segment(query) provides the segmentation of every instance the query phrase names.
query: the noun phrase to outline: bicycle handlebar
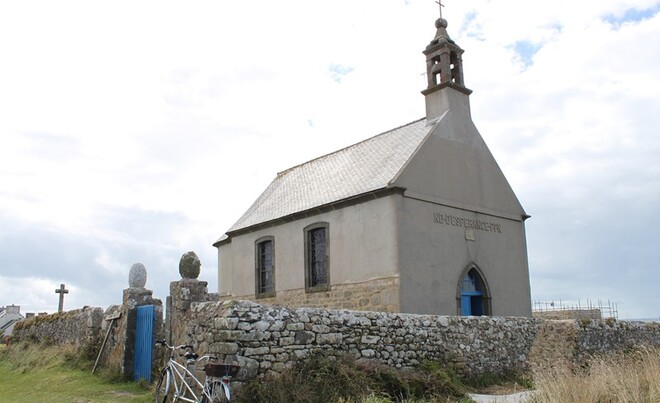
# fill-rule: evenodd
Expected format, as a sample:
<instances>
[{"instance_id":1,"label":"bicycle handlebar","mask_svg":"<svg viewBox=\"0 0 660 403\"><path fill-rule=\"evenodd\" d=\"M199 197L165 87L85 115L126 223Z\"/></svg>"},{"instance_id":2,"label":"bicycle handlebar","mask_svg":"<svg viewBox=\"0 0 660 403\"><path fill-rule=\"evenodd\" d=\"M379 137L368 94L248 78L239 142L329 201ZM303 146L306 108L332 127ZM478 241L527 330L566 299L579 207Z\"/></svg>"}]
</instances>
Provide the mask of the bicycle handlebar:
<instances>
[{"instance_id":1,"label":"bicycle handlebar","mask_svg":"<svg viewBox=\"0 0 660 403\"><path fill-rule=\"evenodd\" d=\"M217 359L217 356L207 354L203 356L199 357L196 353L192 352L193 346L191 345L184 345L174 346L170 345L164 340L156 340L155 343L157 345L164 345L165 347L174 351L177 350L190 350L185 353L180 355L188 359L193 359L197 361L200 361L205 359L209 360L213 360Z\"/></svg>"},{"instance_id":2,"label":"bicycle handlebar","mask_svg":"<svg viewBox=\"0 0 660 403\"><path fill-rule=\"evenodd\" d=\"M194 346L190 345L184 345L174 346L170 345L164 340L156 340L155 343L157 345L162 344L160 345L164 345L167 348L174 350L180 349L185 350L183 349L188 349L192 350Z\"/></svg>"}]
</instances>

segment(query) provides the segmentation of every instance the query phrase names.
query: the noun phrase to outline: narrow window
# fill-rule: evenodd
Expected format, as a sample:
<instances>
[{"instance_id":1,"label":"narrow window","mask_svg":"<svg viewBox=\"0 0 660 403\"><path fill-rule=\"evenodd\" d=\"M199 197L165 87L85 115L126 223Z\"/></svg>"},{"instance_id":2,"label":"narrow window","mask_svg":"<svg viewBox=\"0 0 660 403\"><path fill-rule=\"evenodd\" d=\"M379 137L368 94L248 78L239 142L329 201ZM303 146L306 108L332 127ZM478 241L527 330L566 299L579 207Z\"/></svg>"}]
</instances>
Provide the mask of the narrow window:
<instances>
[{"instance_id":1,"label":"narrow window","mask_svg":"<svg viewBox=\"0 0 660 403\"><path fill-rule=\"evenodd\" d=\"M308 289L315 289L324 288L329 285L328 230L328 225L324 223L320 224L316 224L306 231L306 285Z\"/></svg>"},{"instance_id":2,"label":"narrow window","mask_svg":"<svg viewBox=\"0 0 660 403\"><path fill-rule=\"evenodd\" d=\"M274 281L274 242L272 238L269 239L257 241L256 246L256 278L257 280L256 289L257 296L267 294L269 295L275 292Z\"/></svg>"}]
</instances>

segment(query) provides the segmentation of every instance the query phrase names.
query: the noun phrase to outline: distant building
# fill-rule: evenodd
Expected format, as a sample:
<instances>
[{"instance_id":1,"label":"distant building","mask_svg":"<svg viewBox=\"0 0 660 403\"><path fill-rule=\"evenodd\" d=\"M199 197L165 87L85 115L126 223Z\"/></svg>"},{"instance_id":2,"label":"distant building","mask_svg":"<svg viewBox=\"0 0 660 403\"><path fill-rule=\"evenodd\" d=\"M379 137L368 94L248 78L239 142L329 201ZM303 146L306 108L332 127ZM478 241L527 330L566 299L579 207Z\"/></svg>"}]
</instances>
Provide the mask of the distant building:
<instances>
[{"instance_id":1,"label":"distant building","mask_svg":"<svg viewBox=\"0 0 660 403\"><path fill-rule=\"evenodd\" d=\"M5 307L0 307L0 332L3 336L3 342L5 337L11 335L13 330L14 325L19 321L25 318L20 312L20 306L14 305L10 305Z\"/></svg>"},{"instance_id":2,"label":"distant building","mask_svg":"<svg viewBox=\"0 0 660 403\"><path fill-rule=\"evenodd\" d=\"M423 92L426 104L426 117L279 173L273 181L237 222L214 244L218 249L220 297L224 299L234 298L251 299L267 304L451 315L531 316L531 305L525 227L527 215L471 119L469 99L471 92L464 84L461 49L446 33L447 22L441 18L436 21L437 34L425 49L428 86Z\"/></svg>"}]
</instances>

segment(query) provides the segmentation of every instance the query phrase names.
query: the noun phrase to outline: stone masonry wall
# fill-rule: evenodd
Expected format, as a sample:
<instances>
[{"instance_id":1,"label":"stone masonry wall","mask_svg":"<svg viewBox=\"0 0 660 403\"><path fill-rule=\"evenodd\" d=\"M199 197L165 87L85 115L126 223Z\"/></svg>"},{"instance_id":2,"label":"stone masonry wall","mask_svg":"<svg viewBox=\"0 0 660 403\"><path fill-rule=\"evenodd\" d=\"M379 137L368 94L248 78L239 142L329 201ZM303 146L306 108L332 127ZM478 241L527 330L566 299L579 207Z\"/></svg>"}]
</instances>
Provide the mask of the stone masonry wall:
<instances>
[{"instance_id":1,"label":"stone masonry wall","mask_svg":"<svg viewBox=\"0 0 660 403\"><path fill-rule=\"evenodd\" d=\"M246 301L201 302L192 306L186 326L185 338L173 342L194 345L199 353L236 354L242 369L238 379L244 379L273 372L278 373L290 367L297 361L318 353L334 355L346 353L360 359L372 359L396 368L414 367L426 360L438 361L455 369L460 375L467 376L490 372L498 373L508 370L525 369L528 355L532 347L539 321L527 318L473 317L441 316L303 308L286 308L260 305Z\"/></svg>"},{"instance_id":2,"label":"stone masonry wall","mask_svg":"<svg viewBox=\"0 0 660 403\"><path fill-rule=\"evenodd\" d=\"M254 301L266 305L294 307L331 308L367 311L399 312L399 277L392 277L372 280L358 283L344 284L333 284L331 290L312 292L308 292L304 289L299 289L280 291L274 296L268 297L258 297L253 294L241 297L240 299ZM238 299L235 297L221 297L222 300Z\"/></svg>"},{"instance_id":3,"label":"stone masonry wall","mask_svg":"<svg viewBox=\"0 0 660 403\"><path fill-rule=\"evenodd\" d=\"M16 324L12 340L17 342L24 341L35 341L58 345L75 345L81 350L91 353L95 356L99 353L103 340L106 340L98 360L99 367L118 371L129 378L133 373L133 360L135 345L135 331L137 311L137 306L148 305L154 305L154 314L153 335L154 339L164 338L163 313L162 301L152 298L152 292L143 288L128 288L123 291L123 305L114 305L105 310L101 308L86 308L48 315L34 316ZM152 357L153 363L152 368L158 368L163 358L159 355L160 350L155 349Z\"/></svg>"},{"instance_id":4,"label":"stone masonry wall","mask_svg":"<svg viewBox=\"0 0 660 403\"><path fill-rule=\"evenodd\" d=\"M32 340L56 344L71 344L79 346L83 346L87 343L96 342L102 325L103 309L96 307L87 307L80 309L47 315L34 316L16 324L14 328L12 340L16 341L27 340Z\"/></svg>"},{"instance_id":5,"label":"stone masonry wall","mask_svg":"<svg viewBox=\"0 0 660 403\"><path fill-rule=\"evenodd\" d=\"M574 320L541 320L537 329L536 337L529 355L529 361L530 367L538 368L551 367L555 365L561 365L567 362L572 362L576 356L578 332L579 329Z\"/></svg>"},{"instance_id":6,"label":"stone masonry wall","mask_svg":"<svg viewBox=\"0 0 660 403\"><path fill-rule=\"evenodd\" d=\"M660 346L660 323L654 322L638 322L618 321L611 319L601 321L587 320L581 320L575 321L575 326L578 328L576 341L577 345L576 357L582 358L592 354L601 354L613 351L623 351L631 349L641 345L654 346Z\"/></svg>"},{"instance_id":7,"label":"stone masonry wall","mask_svg":"<svg viewBox=\"0 0 660 403\"><path fill-rule=\"evenodd\" d=\"M192 344L200 354L211 353L230 356L241 365L240 380L284 371L298 361L317 353L330 355L349 354L359 359L373 360L397 368L414 367L427 360L440 362L465 377L486 373L500 373L556 364L561 360L579 362L591 354L619 351L639 345L660 345L660 327L656 324L604 321L558 321L529 318L440 316L305 308L288 308L260 305L246 300L192 303L177 339L172 341L177 344Z\"/></svg>"},{"instance_id":8,"label":"stone masonry wall","mask_svg":"<svg viewBox=\"0 0 660 403\"><path fill-rule=\"evenodd\" d=\"M570 309L565 310L543 311L532 312L535 318L555 320L576 319L581 319L602 320L602 315L600 309L576 309L574 310Z\"/></svg>"}]
</instances>

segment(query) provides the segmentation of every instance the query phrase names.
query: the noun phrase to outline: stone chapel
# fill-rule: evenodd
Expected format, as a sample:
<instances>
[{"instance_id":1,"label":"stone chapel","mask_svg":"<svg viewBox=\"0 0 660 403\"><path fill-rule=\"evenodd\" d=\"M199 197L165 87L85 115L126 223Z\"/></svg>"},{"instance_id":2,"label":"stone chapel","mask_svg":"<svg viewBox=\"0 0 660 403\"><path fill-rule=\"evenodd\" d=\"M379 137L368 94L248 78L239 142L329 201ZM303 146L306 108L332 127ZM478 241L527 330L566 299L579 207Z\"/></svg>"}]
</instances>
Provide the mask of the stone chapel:
<instances>
[{"instance_id":1,"label":"stone chapel","mask_svg":"<svg viewBox=\"0 0 660 403\"><path fill-rule=\"evenodd\" d=\"M472 91L465 86L462 65L463 50L447 35L445 18L436 20L436 35L424 50L428 86L423 92L427 116L332 153L280 172L253 204L213 246L218 247L219 291L221 299L247 299L266 304L447 315L532 316L525 229L527 215L471 119L469 97Z\"/></svg>"}]
</instances>

